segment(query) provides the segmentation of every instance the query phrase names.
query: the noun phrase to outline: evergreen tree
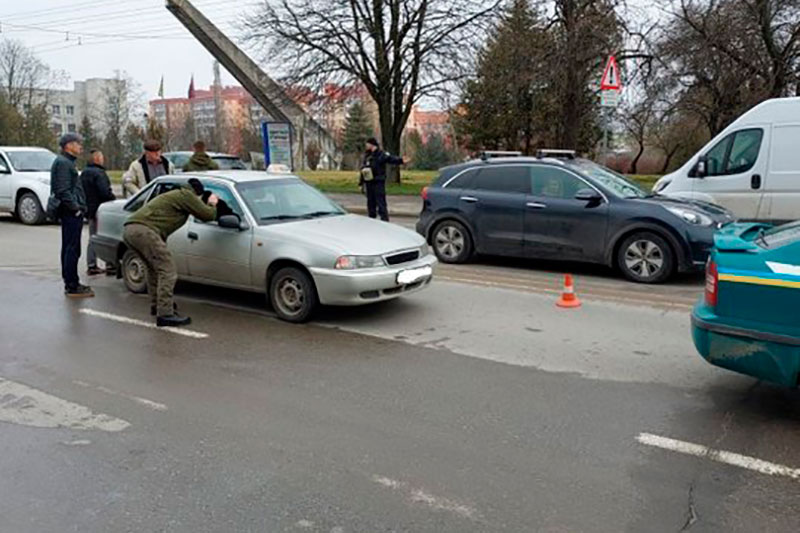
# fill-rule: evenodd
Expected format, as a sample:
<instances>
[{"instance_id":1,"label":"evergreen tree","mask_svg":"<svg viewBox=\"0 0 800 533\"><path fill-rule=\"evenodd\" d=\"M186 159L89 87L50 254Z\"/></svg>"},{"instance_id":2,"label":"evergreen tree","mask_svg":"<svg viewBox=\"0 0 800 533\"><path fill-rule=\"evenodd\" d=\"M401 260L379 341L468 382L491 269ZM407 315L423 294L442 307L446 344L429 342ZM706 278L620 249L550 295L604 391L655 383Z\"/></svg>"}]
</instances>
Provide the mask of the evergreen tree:
<instances>
[{"instance_id":1,"label":"evergreen tree","mask_svg":"<svg viewBox=\"0 0 800 533\"><path fill-rule=\"evenodd\" d=\"M428 137L427 142L422 143L415 155L413 159L414 168L421 170L437 170L452 163L454 159L453 153L448 148L442 136L437 134L433 134Z\"/></svg>"},{"instance_id":2,"label":"evergreen tree","mask_svg":"<svg viewBox=\"0 0 800 533\"><path fill-rule=\"evenodd\" d=\"M99 149L102 145L102 140L92 124L91 119L85 114L79 125L78 132L83 138L85 150Z\"/></svg>"},{"instance_id":3,"label":"evergreen tree","mask_svg":"<svg viewBox=\"0 0 800 533\"><path fill-rule=\"evenodd\" d=\"M543 22L528 0L514 0L503 15L480 54L478 60L477 76L466 84L463 106L466 113L456 119L455 123L471 148L481 148L531 151L541 141L547 143L548 131L552 129L549 123L548 111L552 108L552 97L547 90L550 84L546 77L547 70L544 65L551 39Z\"/></svg>"},{"instance_id":4,"label":"evergreen tree","mask_svg":"<svg viewBox=\"0 0 800 533\"><path fill-rule=\"evenodd\" d=\"M364 107L360 102L355 102L349 109L343 136L342 148L344 155L344 166L351 169L357 167L359 163L360 157L364 150L367 139L373 136L373 132L369 117Z\"/></svg>"}]
</instances>

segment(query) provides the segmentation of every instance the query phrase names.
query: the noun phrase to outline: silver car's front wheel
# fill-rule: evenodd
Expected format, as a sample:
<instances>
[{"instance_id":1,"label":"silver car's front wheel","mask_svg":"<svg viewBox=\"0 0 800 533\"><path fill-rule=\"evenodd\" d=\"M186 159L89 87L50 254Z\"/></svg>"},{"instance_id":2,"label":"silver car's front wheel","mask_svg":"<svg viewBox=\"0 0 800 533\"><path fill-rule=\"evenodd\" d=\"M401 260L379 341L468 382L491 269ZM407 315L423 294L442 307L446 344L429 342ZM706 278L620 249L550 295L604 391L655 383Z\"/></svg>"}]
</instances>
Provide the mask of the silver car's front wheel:
<instances>
[{"instance_id":1,"label":"silver car's front wheel","mask_svg":"<svg viewBox=\"0 0 800 533\"><path fill-rule=\"evenodd\" d=\"M30 225L37 225L43 223L45 220L45 213L37 197L32 193L29 192L22 195L17 202L16 210L16 215L23 224Z\"/></svg>"},{"instance_id":2,"label":"silver car's front wheel","mask_svg":"<svg viewBox=\"0 0 800 533\"><path fill-rule=\"evenodd\" d=\"M269 298L273 309L281 319L291 322L300 323L309 320L318 304L318 299L315 285L309 275L298 267L286 267L279 270L271 277L269 289Z\"/></svg>"}]
</instances>

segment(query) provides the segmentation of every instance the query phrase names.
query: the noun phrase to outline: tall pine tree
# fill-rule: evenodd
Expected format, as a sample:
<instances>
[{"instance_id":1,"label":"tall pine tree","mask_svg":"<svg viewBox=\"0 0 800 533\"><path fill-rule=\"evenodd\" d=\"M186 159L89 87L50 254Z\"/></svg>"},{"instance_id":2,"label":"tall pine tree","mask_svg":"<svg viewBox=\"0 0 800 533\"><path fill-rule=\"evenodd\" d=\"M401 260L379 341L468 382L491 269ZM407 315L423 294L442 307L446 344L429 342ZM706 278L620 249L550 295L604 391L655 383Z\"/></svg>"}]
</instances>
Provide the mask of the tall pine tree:
<instances>
[{"instance_id":1,"label":"tall pine tree","mask_svg":"<svg viewBox=\"0 0 800 533\"><path fill-rule=\"evenodd\" d=\"M477 76L466 84L463 101L465 113L456 121L470 148L520 150L529 153L540 142L547 143L548 130L552 128L548 123L548 110L552 108L551 96L548 92L546 57L552 40L540 15L532 8L529 0L514 0L502 17L480 54L478 60Z\"/></svg>"}]
</instances>

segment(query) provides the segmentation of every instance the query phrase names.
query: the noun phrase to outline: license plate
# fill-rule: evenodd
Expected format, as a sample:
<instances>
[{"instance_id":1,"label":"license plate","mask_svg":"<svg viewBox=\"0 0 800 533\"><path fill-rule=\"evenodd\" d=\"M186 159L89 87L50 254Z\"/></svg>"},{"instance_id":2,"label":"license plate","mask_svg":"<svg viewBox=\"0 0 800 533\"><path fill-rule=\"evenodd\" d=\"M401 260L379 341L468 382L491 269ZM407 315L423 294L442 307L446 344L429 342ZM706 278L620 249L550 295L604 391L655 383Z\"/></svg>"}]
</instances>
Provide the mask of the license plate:
<instances>
[{"instance_id":1,"label":"license plate","mask_svg":"<svg viewBox=\"0 0 800 533\"><path fill-rule=\"evenodd\" d=\"M396 280L398 284L403 285L411 284L423 279L430 277L433 272L433 268L428 266L418 268L401 271L397 274L397 278Z\"/></svg>"}]
</instances>

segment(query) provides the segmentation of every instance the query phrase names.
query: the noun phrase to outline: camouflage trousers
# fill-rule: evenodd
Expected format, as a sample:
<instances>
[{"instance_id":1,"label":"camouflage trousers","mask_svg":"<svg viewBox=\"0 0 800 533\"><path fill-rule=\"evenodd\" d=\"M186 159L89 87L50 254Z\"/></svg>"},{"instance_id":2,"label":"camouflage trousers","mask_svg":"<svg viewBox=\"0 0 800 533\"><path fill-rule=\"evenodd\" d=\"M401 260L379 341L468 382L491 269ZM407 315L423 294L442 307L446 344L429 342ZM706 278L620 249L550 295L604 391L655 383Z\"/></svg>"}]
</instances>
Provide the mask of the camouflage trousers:
<instances>
[{"instance_id":1,"label":"camouflage trousers","mask_svg":"<svg viewBox=\"0 0 800 533\"><path fill-rule=\"evenodd\" d=\"M166 243L156 231L142 224L131 224L124 227L123 239L128 247L138 253L145 263L147 271L147 288L151 301L151 305L155 306L159 317L170 316L174 314L173 300L174 290L177 280L177 273L175 264L171 253L167 247Z\"/></svg>"}]
</instances>

